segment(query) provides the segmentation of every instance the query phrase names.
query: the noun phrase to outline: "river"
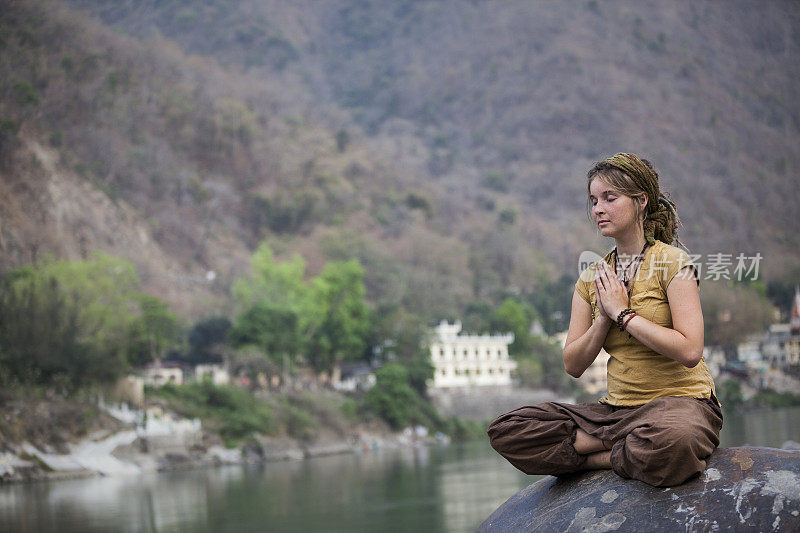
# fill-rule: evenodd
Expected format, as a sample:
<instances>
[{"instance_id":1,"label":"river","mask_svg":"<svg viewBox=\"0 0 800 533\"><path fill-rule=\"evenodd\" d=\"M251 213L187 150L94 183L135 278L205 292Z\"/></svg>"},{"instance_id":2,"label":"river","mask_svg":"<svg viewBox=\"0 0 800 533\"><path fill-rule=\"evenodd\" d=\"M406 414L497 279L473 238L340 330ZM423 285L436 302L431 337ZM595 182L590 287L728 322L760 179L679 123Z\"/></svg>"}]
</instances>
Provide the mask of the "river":
<instances>
[{"instance_id":1,"label":"river","mask_svg":"<svg viewBox=\"0 0 800 533\"><path fill-rule=\"evenodd\" d=\"M121 476L19 485L0 486L0 531L118 532L382 532L472 532L498 505L536 479L518 472L492 451L485 441L464 444L411 448L358 455L337 455L306 460L155 474ZM800 441L800 407L737 414L728 412L721 437L723 446L752 445L779 447L787 440Z\"/></svg>"}]
</instances>

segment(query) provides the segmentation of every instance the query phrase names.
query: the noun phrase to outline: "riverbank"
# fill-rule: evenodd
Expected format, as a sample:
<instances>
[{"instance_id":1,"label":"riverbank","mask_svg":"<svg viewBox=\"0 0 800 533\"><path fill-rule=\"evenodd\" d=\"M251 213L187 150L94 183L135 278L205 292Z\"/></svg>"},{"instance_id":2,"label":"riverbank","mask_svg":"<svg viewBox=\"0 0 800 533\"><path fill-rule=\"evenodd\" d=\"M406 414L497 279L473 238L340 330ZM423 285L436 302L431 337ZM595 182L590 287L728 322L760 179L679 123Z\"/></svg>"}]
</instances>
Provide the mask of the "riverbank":
<instances>
[{"instance_id":1,"label":"riverbank","mask_svg":"<svg viewBox=\"0 0 800 533\"><path fill-rule=\"evenodd\" d=\"M301 426L295 421L286 427L275 425L273 435L254 433L233 443L212 424L203 424L200 419L182 417L162 402L156 402L144 410L131 409L126 405L106 405L83 400L35 398L27 397L5 398L0 409L0 483L10 483L145 473L235 464L296 460L335 454L365 453L437 442L449 442L450 438L440 433L434 434L422 426L395 431L378 419L347 423L328 412L318 413L324 420L291 411L294 417L304 419ZM336 403L330 393L324 392L313 398L317 402Z\"/></svg>"}]
</instances>

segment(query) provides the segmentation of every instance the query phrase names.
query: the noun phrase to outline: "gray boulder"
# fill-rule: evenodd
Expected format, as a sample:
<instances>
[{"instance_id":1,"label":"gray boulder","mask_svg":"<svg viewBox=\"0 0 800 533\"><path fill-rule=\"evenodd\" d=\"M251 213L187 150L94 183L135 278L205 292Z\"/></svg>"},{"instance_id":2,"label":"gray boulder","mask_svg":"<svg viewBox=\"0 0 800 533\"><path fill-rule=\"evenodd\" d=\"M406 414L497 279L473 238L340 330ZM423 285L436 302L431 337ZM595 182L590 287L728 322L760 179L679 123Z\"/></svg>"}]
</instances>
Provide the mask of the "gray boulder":
<instances>
[{"instance_id":1,"label":"gray boulder","mask_svg":"<svg viewBox=\"0 0 800 533\"><path fill-rule=\"evenodd\" d=\"M624 480L609 470L589 472L556 478L549 476L520 491L503 504L478 528L480 533L555 531L559 532L660 531L710 532L715 531L800 532L800 451L750 447L735 447L715 450L704 473L679 486L667 488L657 488L635 480Z\"/></svg>"}]
</instances>

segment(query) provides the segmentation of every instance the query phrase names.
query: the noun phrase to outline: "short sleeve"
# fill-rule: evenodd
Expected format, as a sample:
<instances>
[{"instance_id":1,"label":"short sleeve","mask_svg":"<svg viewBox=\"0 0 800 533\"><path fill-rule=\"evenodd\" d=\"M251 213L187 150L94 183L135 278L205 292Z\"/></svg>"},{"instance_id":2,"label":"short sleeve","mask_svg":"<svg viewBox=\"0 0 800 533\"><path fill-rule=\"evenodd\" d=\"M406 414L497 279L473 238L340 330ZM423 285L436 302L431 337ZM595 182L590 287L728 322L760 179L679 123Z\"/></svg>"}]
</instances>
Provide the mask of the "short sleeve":
<instances>
[{"instance_id":1,"label":"short sleeve","mask_svg":"<svg viewBox=\"0 0 800 533\"><path fill-rule=\"evenodd\" d=\"M596 267L592 265L582 272L575 285L575 290L587 303L591 305L590 288L590 284L592 284L594 279L594 272Z\"/></svg>"},{"instance_id":2,"label":"short sleeve","mask_svg":"<svg viewBox=\"0 0 800 533\"><path fill-rule=\"evenodd\" d=\"M676 276L680 279L694 279L699 287L700 279L697 267L688 253L681 249L672 246L668 246L661 258L663 263L661 268L662 276L661 280L663 289L666 290L670 283Z\"/></svg>"}]
</instances>

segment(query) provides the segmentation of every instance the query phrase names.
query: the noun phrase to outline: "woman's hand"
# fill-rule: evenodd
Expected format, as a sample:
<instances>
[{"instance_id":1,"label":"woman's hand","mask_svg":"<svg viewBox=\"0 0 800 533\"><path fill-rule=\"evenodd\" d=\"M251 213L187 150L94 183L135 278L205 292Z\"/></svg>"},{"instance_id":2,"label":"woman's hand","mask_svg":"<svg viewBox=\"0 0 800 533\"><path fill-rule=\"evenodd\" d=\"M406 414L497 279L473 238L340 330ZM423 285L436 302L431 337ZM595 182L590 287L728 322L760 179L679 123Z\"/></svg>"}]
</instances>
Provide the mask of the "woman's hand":
<instances>
[{"instance_id":1,"label":"woman's hand","mask_svg":"<svg viewBox=\"0 0 800 533\"><path fill-rule=\"evenodd\" d=\"M598 306L601 312L605 315L613 322L615 322L619 313L628 307L628 294L625 286L606 262L599 262L595 276L595 289Z\"/></svg>"}]
</instances>

